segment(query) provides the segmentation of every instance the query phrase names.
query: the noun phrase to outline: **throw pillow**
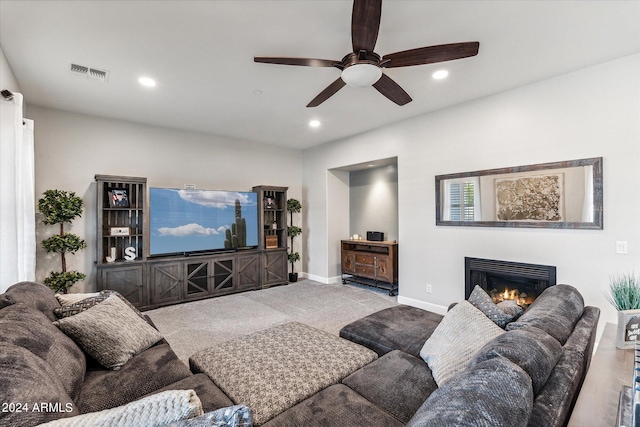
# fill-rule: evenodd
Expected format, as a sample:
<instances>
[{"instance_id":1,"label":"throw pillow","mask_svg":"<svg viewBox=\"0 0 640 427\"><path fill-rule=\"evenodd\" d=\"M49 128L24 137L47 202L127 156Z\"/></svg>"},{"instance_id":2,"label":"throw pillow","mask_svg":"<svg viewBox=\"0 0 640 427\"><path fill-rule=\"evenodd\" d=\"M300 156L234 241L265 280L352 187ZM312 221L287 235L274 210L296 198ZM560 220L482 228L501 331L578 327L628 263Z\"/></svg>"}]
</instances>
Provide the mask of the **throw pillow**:
<instances>
[{"instance_id":1,"label":"throw pillow","mask_svg":"<svg viewBox=\"0 0 640 427\"><path fill-rule=\"evenodd\" d=\"M179 421L163 427L249 427L253 427L253 419L251 409L244 405L236 405L228 407L222 408L205 414L198 417Z\"/></svg>"},{"instance_id":2,"label":"throw pillow","mask_svg":"<svg viewBox=\"0 0 640 427\"><path fill-rule=\"evenodd\" d=\"M1 296L0 294L0 309L15 304L15 300L13 299L11 295L6 294L2 294Z\"/></svg>"},{"instance_id":3,"label":"throw pillow","mask_svg":"<svg viewBox=\"0 0 640 427\"><path fill-rule=\"evenodd\" d=\"M58 320L55 324L104 367L117 370L133 356L145 350L163 338L161 334L135 313L116 295L112 295L101 303L76 315Z\"/></svg>"},{"instance_id":4,"label":"throw pillow","mask_svg":"<svg viewBox=\"0 0 640 427\"><path fill-rule=\"evenodd\" d=\"M521 316L524 310L515 300L505 300L498 303L497 306L498 308L511 317L510 323L512 322Z\"/></svg>"},{"instance_id":5,"label":"throw pillow","mask_svg":"<svg viewBox=\"0 0 640 427\"><path fill-rule=\"evenodd\" d=\"M498 308L491 298L480 286L476 285L469 297L468 301L482 312L497 325L503 329L505 328L507 324L511 321L512 317L507 314Z\"/></svg>"},{"instance_id":6,"label":"throw pillow","mask_svg":"<svg viewBox=\"0 0 640 427\"><path fill-rule=\"evenodd\" d=\"M73 427L90 426L113 427L144 426L162 426L202 415L203 411L201 402L194 390L170 390L151 395L125 405L97 412L92 412L69 418L60 419L40 425L50 427Z\"/></svg>"},{"instance_id":7,"label":"throw pillow","mask_svg":"<svg viewBox=\"0 0 640 427\"><path fill-rule=\"evenodd\" d=\"M92 293L80 293L62 294L58 293L55 295L57 299L62 306L69 305L73 304L88 298L92 297L96 297L100 295L99 291Z\"/></svg>"},{"instance_id":8,"label":"throw pillow","mask_svg":"<svg viewBox=\"0 0 640 427\"><path fill-rule=\"evenodd\" d=\"M61 307L54 309L54 313L59 319L75 315L92 307L102 302L112 295L116 295L140 317L146 321L145 316L123 296L118 292L111 290L104 290L97 293L77 294L86 296L85 298L77 299L76 297L67 299L63 297L61 299L57 294L56 296L62 305ZM68 303L64 303L61 301L69 301Z\"/></svg>"},{"instance_id":9,"label":"throw pillow","mask_svg":"<svg viewBox=\"0 0 640 427\"><path fill-rule=\"evenodd\" d=\"M439 387L467 367L478 350L491 340L505 332L470 303L466 301L461 301L446 314L431 336L425 343L420 354L432 371L433 377Z\"/></svg>"}]
</instances>

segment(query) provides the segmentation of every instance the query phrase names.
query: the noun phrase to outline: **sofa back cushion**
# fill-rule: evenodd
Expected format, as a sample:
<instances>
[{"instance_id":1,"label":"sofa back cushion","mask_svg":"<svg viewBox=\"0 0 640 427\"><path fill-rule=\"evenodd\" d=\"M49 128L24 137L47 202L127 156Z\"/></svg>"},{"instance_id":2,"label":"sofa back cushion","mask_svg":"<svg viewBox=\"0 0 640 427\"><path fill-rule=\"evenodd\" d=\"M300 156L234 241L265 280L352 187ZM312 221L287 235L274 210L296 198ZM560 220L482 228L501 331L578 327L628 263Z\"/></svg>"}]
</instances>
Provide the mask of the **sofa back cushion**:
<instances>
[{"instance_id":1,"label":"sofa back cushion","mask_svg":"<svg viewBox=\"0 0 640 427\"><path fill-rule=\"evenodd\" d=\"M71 398L67 393L53 367L35 355L25 348L0 341L0 402L9 405L0 412L0 426L27 426L36 425L60 418L78 415L78 411Z\"/></svg>"},{"instance_id":2,"label":"sofa back cushion","mask_svg":"<svg viewBox=\"0 0 640 427\"><path fill-rule=\"evenodd\" d=\"M78 396L83 382L86 369L86 360L84 352L68 337L57 328L53 324L44 313L33 307L20 302L0 310L0 342L11 344L24 348L41 359L50 366L68 394L74 399Z\"/></svg>"},{"instance_id":3,"label":"sofa back cushion","mask_svg":"<svg viewBox=\"0 0 640 427\"><path fill-rule=\"evenodd\" d=\"M468 427L522 427L527 426L533 406L533 391L530 377L524 370L504 357L499 356L480 362L460 373L432 393L408 423L407 427L447 426Z\"/></svg>"},{"instance_id":4,"label":"sofa back cushion","mask_svg":"<svg viewBox=\"0 0 640 427\"><path fill-rule=\"evenodd\" d=\"M9 287L6 292L6 295L10 295L14 303L23 303L34 307L45 314L52 322L58 320L53 311L56 308L60 307L60 304L56 298L53 290L45 285L33 282L20 282Z\"/></svg>"},{"instance_id":5,"label":"sofa back cushion","mask_svg":"<svg viewBox=\"0 0 640 427\"><path fill-rule=\"evenodd\" d=\"M504 357L522 368L531 377L534 395L537 395L547 381L556 364L562 355L562 348L557 340L541 330L534 327L510 331L497 337L488 343L477 353L470 366L474 366L496 357Z\"/></svg>"},{"instance_id":6,"label":"sofa back cushion","mask_svg":"<svg viewBox=\"0 0 640 427\"><path fill-rule=\"evenodd\" d=\"M584 309L584 301L580 293L573 287L569 285L555 285L544 290L536 299L522 316L516 321L508 324L506 330L512 330L526 328L529 326L533 326L546 332L557 340L563 345L573 330L575 325L582 314Z\"/></svg>"}]
</instances>

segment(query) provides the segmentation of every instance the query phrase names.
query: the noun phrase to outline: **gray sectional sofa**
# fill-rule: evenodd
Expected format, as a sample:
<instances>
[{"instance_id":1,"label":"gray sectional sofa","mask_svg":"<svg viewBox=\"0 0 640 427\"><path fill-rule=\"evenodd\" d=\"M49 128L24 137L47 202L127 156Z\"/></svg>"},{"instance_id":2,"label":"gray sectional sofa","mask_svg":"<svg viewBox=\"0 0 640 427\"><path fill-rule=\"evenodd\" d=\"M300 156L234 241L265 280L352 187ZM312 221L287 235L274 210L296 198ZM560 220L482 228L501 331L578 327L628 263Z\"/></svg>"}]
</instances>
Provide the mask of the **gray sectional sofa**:
<instances>
[{"instance_id":1,"label":"gray sectional sofa","mask_svg":"<svg viewBox=\"0 0 640 427\"><path fill-rule=\"evenodd\" d=\"M467 302L459 303L445 316L402 305L383 310L345 326L340 333L341 337L373 350L379 356L370 363L280 413L262 425L269 426L509 426L560 426L566 424L588 368L593 350L599 309L586 306L576 288L558 284L544 291L524 314L501 329L486 325L487 317L480 318ZM179 360L164 339L136 355L118 370L106 369L93 360L53 324L56 319L53 310L60 306L52 291L36 283L19 283L0 296L0 402L42 402L60 403L58 412L0 412L0 426L31 426L54 419L116 407L160 391L194 389L206 412L244 402L233 402L205 373L194 374ZM466 345L477 341L477 330L491 330L480 349L464 349Z\"/></svg>"}]
</instances>

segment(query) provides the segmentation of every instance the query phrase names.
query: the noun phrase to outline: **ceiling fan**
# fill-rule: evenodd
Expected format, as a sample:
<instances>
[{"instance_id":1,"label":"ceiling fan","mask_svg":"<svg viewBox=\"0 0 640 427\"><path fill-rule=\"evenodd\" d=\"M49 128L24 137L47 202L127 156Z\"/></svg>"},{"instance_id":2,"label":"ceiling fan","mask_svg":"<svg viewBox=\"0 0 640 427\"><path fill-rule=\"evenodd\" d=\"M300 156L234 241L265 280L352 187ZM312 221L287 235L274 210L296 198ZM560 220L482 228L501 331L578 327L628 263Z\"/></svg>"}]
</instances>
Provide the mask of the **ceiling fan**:
<instances>
[{"instance_id":1,"label":"ceiling fan","mask_svg":"<svg viewBox=\"0 0 640 427\"><path fill-rule=\"evenodd\" d=\"M448 44L424 47L389 54L382 57L374 52L380 25L382 0L354 0L353 6L351 31L353 51L345 56L339 61L333 60L305 58L269 57L254 57L254 62L287 65L322 67L335 67L342 71L341 76L327 87L309 103L306 107L316 107L325 101L346 85L357 87L372 86L391 101L401 106L411 102L412 98L393 80L382 72L382 68L394 68L442 62L474 56L478 54L479 42L469 42Z\"/></svg>"}]
</instances>

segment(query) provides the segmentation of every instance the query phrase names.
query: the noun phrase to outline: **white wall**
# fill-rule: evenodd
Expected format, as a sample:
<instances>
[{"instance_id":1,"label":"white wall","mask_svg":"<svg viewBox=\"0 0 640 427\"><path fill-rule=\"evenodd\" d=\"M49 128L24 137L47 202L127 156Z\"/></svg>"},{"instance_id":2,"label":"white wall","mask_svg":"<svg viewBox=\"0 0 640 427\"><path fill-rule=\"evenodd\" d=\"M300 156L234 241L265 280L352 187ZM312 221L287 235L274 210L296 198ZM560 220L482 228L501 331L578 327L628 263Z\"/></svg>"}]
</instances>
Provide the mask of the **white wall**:
<instances>
[{"instance_id":1,"label":"white wall","mask_svg":"<svg viewBox=\"0 0 640 427\"><path fill-rule=\"evenodd\" d=\"M302 268L309 273L322 277L333 262L331 255L338 242L327 227L334 212L326 208L333 195L328 193L324 177L328 169L369 161L374 152L376 158L398 157L399 265L399 301L441 311L450 303L464 298L464 257L468 256L553 265L557 266L558 282L572 284L580 290L587 304L602 308L601 322L616 322L615 312L603 296L611 274L640 269L640 114L640 55L633 55L395 124L361 135L307 150L303 154L303 184L306 206L305 221L315 234L307 249L309 259ZM435 203L434 176L441 174L600 156L604 158L604 230L555 230L455 227L435 226ZM616 240L628 241L629 254L621 255L614 253ZM426 293L426 284L432 284L433 294Z\"/></svg>"},{"instance_id":2,"label":"white wall","mask_svg":"<svg viewBox=\"0 0 640 427\"><path fill-rule=\"evenodd\" d=\"M68 257L68 269L76 269L88 275L87 279L72 289L77 292L95 290L96 188L94 178L95 174L121 175L147 177L149 186L166 187L182 187L185 183L194 184L203 189L248 190L257 185L289 186L288 197L301 198L301 151L287 149L191 132L161 128L37 107L29 106L29 117L35 120L36 199L47 189L58 189L76 192L84 201L84 215L67 228L87 240L88 249ZM47 254L39 247L37 258L36 280L42 281L50 271L60 269L60 256ZM40 214L36 214L38 243L54 232L53 227L42 225Z\"/></svg>"},{"instance_id":3,"label":"white wall","mask_svg":"<svg viewBox=\"0 0 640 427\"><path fill-rule=\"evenodd\" d=\"M13 92L17 92L21 93L18 83L5 56L4 52L0 45L0 90L9 90Z\"/></svg>"}]
</instances>

